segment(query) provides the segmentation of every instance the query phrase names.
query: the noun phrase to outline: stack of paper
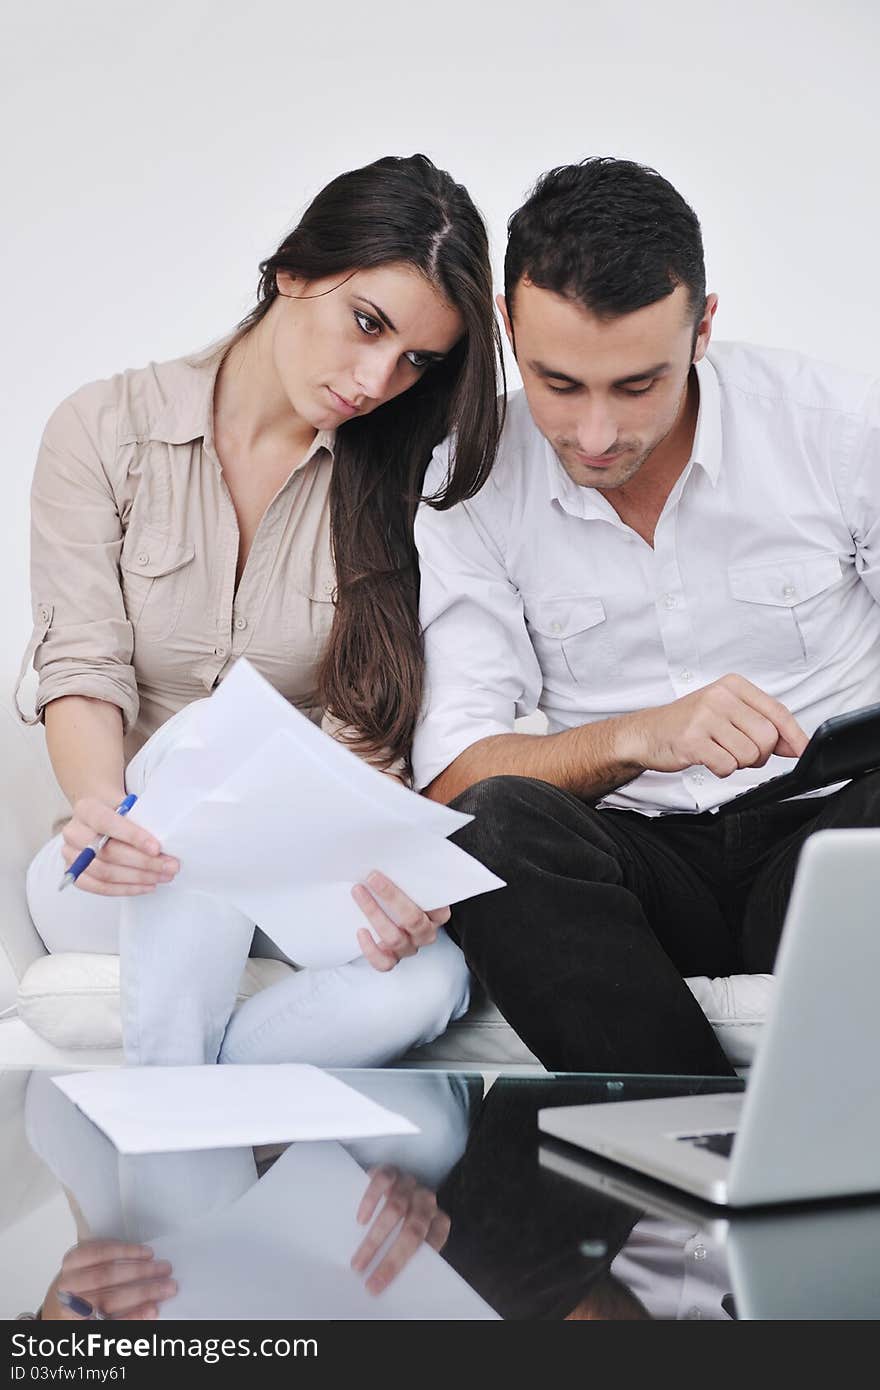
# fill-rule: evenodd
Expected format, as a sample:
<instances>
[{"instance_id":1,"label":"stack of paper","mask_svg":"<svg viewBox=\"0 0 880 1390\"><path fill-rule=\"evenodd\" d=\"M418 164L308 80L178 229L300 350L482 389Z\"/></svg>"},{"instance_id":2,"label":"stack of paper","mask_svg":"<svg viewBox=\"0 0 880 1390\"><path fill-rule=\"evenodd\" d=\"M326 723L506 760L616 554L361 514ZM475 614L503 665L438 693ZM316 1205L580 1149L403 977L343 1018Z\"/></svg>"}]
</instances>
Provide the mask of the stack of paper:
<instances>
[{"instance_id":1,"label":"stack of paper","mask_svg":"<svg viewBox=\"0 0 880 1390\"><path fill-rule=\"evenodd\" d=\"M122 1154L142 1154L258 1145L296 1140L348 1139L419 1133L417 1126L316 1067L304 1064L188 1066L120 1068L53 1077L54 1084L102 1131Z\"/></svg>"},{"instance_id":2,"label":"stack of paper","mask_svg":"<svg viewBox=\"0 0 880 1390\"><path fill-rule=\"evenodd\" d=\"M292 959L305 966L337 965L360 955L355 933L367 923L350 895L351 887L378 869L427 911L503 886L503 881L445 838L473 818L412 793L325 734L285 700L242 658L212 697L194 710L183 740L158 765L129 818L154 832L166 852L181 859L178 886L224 896L260 926Z\"/></svg>"}]
</instances>

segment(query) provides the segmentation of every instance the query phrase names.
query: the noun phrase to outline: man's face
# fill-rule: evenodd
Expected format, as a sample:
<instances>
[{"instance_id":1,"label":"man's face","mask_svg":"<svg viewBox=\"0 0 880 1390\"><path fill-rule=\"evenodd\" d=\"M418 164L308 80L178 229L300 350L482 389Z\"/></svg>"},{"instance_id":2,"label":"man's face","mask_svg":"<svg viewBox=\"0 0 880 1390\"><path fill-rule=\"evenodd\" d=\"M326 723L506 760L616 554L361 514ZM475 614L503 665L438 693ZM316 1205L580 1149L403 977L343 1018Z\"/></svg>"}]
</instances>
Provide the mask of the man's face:
<instances>
[{"instance_id":1,"label":"man's face","mask_svg":"<svg viewBox=\"0 0 880 1390\"><path fill-rule=\"evenodd\" d=\"M694 347L695 324L686 287L679 285L669 296L646 307L613 319L600 319L578 303L523 279L515 289L512 327L502 298L498 300L520 371L531 414L573 481L582 486L614 490L633 479L660 443L669 436L683 413L690 365L706 353L717 297L709 296Z\"/></svg>"}]
</instances>

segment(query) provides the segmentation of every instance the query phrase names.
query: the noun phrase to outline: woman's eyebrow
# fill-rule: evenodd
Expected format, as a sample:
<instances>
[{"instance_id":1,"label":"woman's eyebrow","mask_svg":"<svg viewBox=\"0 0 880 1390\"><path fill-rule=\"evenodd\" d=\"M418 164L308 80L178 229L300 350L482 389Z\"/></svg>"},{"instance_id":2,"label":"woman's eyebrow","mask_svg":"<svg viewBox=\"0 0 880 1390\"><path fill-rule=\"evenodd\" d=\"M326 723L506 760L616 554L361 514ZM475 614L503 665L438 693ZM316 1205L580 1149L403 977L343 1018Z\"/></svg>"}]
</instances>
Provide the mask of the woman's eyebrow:
<instances>
[{"instance_id":1,"label":"woman's eyebrow","mask_svg":"<svg viewBox=\"0 0 880 1390\"><path fill-rule=\"evenodd\" d=\"M355 296L356 299L370 307L378 318L393 332L397 332L396 327L383 310L374 302L363 296ZM444 360L447 354L439 353L428 351L424 351L419 354L433 362L439 362Z\"/></svg>"},{"instance_id":2,"label":"woman's eyebrow","mask_svg":"<svg viewBox=\"0 0 880 1390\"><path fill-rule=\"evenodd\" d=\"M363 296L354 296L359 300L370 307L378 318L382 321L389 330L396 333L397 329L385 312L376 304Z\"/></svg>"}]
</instances>

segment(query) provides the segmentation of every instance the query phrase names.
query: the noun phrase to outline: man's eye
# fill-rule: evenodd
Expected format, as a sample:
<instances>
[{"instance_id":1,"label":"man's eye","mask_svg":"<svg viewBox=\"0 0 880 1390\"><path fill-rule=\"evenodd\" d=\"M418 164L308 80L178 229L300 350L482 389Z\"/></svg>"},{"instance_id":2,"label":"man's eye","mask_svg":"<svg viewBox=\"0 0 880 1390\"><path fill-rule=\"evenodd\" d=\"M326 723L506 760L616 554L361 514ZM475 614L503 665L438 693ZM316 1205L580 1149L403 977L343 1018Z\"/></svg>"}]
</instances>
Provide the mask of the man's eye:
<instances>
[{"instance_id":1,"label":"man's eye","mask_svg":"<svg viewBox=\"0 0 880 1390\"><path fill-rule=\"evenodd\" d=\"M547 383L547 389L555 394L570 394L578 389L576 385L572 384L564 386L555 386Z\"/></svg>"},{"instance_id":2,"label":"man's eye","mask_svg":"<svg viewBox=\"0 0 880 1390\"><path fill-rule=\"evenodd\" d=\"M646 386L637 388L631 387L621 388L625 394L633 396L640 396L646 394L654 388L655 382L651 381Z\"/></svg>"},{"instance_id":3,"label":"man's eye","mask_svg":"<svg viewBox=\"0 0 880 1390\"><path fill-rule=\"evenodd\" d=\"M382 329L381 324L369 315L361 311L355 310L354 316L361 330L370 336L380 336Z\"/></svg>"}]
</instances>

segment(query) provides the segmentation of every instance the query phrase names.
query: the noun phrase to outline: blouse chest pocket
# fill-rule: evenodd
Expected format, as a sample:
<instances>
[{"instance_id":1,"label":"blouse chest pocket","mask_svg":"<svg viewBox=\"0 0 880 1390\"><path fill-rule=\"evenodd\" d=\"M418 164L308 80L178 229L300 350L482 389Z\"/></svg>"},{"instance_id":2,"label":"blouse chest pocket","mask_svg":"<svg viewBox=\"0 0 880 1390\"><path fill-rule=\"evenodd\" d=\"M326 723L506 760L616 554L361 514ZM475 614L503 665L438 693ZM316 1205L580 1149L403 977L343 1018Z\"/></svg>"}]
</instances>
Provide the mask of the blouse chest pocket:
<instances>
[{"instance_id":1,"label":"blouse chest pocket","mask_svg":"<svg viewBox=\"0 0 880 1390\"><path fill-rule=\"evenodd\" d=\"M305 575L300 574L288 580L283 600L282 628L285 652L289 660L305 662L318 662L322 658L328 642L335 612L335 581L331 567L316 566L316 572Z\"/></svg>"},{"instance_id":2,"label":"blouse chest pocket","mask_svg":"<svg viewBox=\"0 0 880 1390\"><path fill-rule=\"evenodd\" d=\"M765 669L804 664L820 658L827 642L833 642L837 605L828 592L842 580L840 558L834 554L822 554L752 566L731 568L728 572L729 591L737 602L738 637L746 654Z\"/></svg>"},{"instance_id":3,"label":"blouse chest pocket","mask_svg":"<svg viewBox=\"0 0 880 1390\"><path fill-rule=\"evenodd\" d=\"M596 595L575 595L536 599L524 598L524 610L529 633L543 673L545 689L551 690L576 684L582 687L599 688L619 672L616 654L610 638L604 602Z\"/></svg>"},{"instance_id":4,"label":"blouse chest pocket","mask_svg":"<svg viewBox=\"0 0 880 1390\"><path fill-rule=\"evenodd\" d=\"M177 628L191 578L195 547L193 543L171 540L157 528L146 525L127 532L120 556L120 569L123 595L127 617L134 627L136 637L160 641L171 636Z\"/></svg>"}]
</instances>

